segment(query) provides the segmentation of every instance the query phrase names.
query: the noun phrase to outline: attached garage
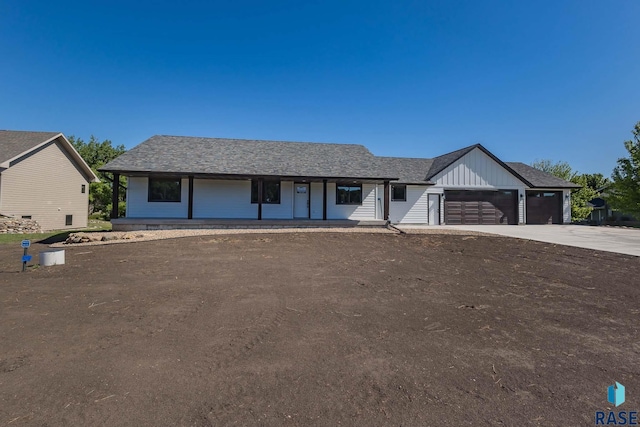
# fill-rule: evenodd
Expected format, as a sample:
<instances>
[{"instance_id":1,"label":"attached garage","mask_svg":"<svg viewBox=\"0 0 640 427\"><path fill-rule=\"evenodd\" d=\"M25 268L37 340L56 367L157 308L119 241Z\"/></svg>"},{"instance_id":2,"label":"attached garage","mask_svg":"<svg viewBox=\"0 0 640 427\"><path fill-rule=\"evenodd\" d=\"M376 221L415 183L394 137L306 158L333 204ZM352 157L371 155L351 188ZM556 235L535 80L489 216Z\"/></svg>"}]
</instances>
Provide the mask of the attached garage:
<instances>
[{"instance_id":1,"label":"attached garage","mask_svg":"<svg viewBox=\"0 0 640 427\"><path fill-rule=\"evenodd\" d=\"M444 203L445 211L445 223L448 225L482 224L483 225L513 225L518 224L517 190L478 191L474 190L444 190L445 199Z\"/></svg>"},{"instance_id":2,"label":"attached garage","mask_svg":"<svg viewBox=\"0 0 640 427\"><path fill-rule=\"evenodd\" d=\"M562 191L526 191L526 198L527 224L562 224Z\"/></svg>"}]
</instances>

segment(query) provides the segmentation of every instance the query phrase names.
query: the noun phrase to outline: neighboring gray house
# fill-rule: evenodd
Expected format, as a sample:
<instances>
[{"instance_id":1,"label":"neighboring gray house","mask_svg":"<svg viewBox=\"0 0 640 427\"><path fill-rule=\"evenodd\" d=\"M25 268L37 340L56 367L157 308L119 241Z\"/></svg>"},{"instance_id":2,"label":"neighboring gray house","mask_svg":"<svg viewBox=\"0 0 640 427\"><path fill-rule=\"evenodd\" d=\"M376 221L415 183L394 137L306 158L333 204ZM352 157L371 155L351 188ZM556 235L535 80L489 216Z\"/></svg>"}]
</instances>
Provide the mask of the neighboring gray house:
<instances>
[{"instance_id":1,"label":"neighboring gray house","mask_svg":"<svg viewBox=\"0 0 640 427\"><path fill-rule=\"evenodd\" d=\"M49 230L71 228L87 227L89 183L99 181L97 177L61 132L0 131L0 215L11 217L32 219L37 221L43 230Z\"/></svg>"},{"instance_id":2,"label":"neighboring gray house","mask_svg":"<svg viewBox=\"0 0 640 427\"><path fill-rule=\"evenodd\" d=\"M384 157L375 156L362 145L312 143L165 136L154 136L105 165L100 171L114 173L115 183L120 175L127 176L127 218L116 219L117 212L112 212L114 228L144 228L150 224L160 228L164 220L173 227L188 227L209 219L301 219L371 221L423 224L531 224L564 223L570 221L570 193L575 184L561 180L521 163L503 163L479 143L432 159Z\"/></svg>"}]
</instances>

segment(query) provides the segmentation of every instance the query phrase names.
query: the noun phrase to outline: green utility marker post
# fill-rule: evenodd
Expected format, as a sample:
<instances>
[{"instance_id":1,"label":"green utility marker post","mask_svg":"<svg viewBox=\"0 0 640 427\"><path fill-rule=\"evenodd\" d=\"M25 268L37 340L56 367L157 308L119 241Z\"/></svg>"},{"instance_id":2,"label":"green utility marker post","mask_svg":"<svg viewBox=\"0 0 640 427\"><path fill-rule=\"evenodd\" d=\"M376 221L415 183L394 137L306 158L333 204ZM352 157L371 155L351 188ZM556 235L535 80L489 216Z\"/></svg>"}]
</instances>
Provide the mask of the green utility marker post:
<instances>
[{"instance_id":1,"label":"green utility marker post","mask_svg":"<svg viewBox=\"0 0 640 427\"><path fill-rule=\"evenodd\" d=\"M28 254L28 248L29 248L31 244L30 240L23 240L21 243L21 247L24 248L24 251L22 259L22 272L26 272L26 266L27 262L31 260L32 256Z\"/></svg>"}]
</instances>

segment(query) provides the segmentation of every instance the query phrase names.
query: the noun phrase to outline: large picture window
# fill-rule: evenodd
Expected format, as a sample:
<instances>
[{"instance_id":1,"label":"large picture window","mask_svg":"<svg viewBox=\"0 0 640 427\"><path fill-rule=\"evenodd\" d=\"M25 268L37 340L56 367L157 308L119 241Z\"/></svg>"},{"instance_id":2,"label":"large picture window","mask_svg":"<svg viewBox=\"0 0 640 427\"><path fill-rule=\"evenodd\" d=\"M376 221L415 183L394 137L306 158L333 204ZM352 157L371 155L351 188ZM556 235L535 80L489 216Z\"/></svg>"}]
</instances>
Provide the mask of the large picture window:
<instances>
[{"instance_id":1,"label":"large picture window","mask_svg":"<svg viewBox=\"0 0 640 427\"><path fill-rule=\"evenodd\" d=\"M280 181L266 181L266 180L262 182L263 186L262 191L262 204L280 204ZM258 203L258 192L259 180L252 180L251 185L251 203Z\"/></svg>"},{"instance_id":2,"label":"large picture window","mask_svg":"<svg viewBox=\"0 0 640 427\"><path fill-rule=\"evenodd\" d=\"M336 185L336 204L341 205L360 205L362 202L362 185Z\"/></svg>"},{"instance_id":3,"label":"large picture window","mask_svg":"<svg viewBox=\"0 0 640 427\"><path fill-rule=\"evenodd\" d=\"M149 178L148 195L148 202L181 202L181 178Z\"/></svg>"},{"instance_id":4,"label":"large picture window","mask_svg":"<svg viewBox=\"0 0 640 427\"><path fill-rule=\"evenodd\" d=\"M391 200L394 201L406 201L406 185L391 185Z\"/></svg>"}]
</instances>

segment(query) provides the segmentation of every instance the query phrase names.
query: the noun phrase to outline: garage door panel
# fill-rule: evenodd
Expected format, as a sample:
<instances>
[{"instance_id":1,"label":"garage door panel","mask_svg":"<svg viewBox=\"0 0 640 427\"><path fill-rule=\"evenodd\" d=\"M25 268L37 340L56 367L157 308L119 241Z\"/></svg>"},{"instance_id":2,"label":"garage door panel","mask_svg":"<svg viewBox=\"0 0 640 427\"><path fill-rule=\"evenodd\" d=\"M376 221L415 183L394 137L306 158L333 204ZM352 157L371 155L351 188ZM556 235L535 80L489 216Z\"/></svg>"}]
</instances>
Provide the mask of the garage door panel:
<instances>
[{"instance_id":1,"label":"garage door panel","mask_svg":"<svg viewBox=\"0 0 640 427\"><path fill-rule=\"evenodd\" d=\"M512 190L490 191L455 191L445 191L445 223L452 225L461 225L465 224L474 225L517 224L517 192Z\"/></svg>"},{"instance_id":2,"label":"garage door panel","mask_svg":"<svg viewBox=\"0 0 640 427\"><path fill-rule=\"evenodd\" d=\"M462 202L453 201L449 202L445 202L446 209L447 217L444 221L448 224L457 225L462 225Z\"/></svg>"},{"instance_id":3,"label":"garage door panel","mask_svg":"<svg viewBox=\"0 0 640 427\"><path fill-rule=\"evenodd\" d=\"M532 191L527 193L526 201L527 213L527 224L562 224L562 192L556 192Z\"/></svg>"}]
</instances>

